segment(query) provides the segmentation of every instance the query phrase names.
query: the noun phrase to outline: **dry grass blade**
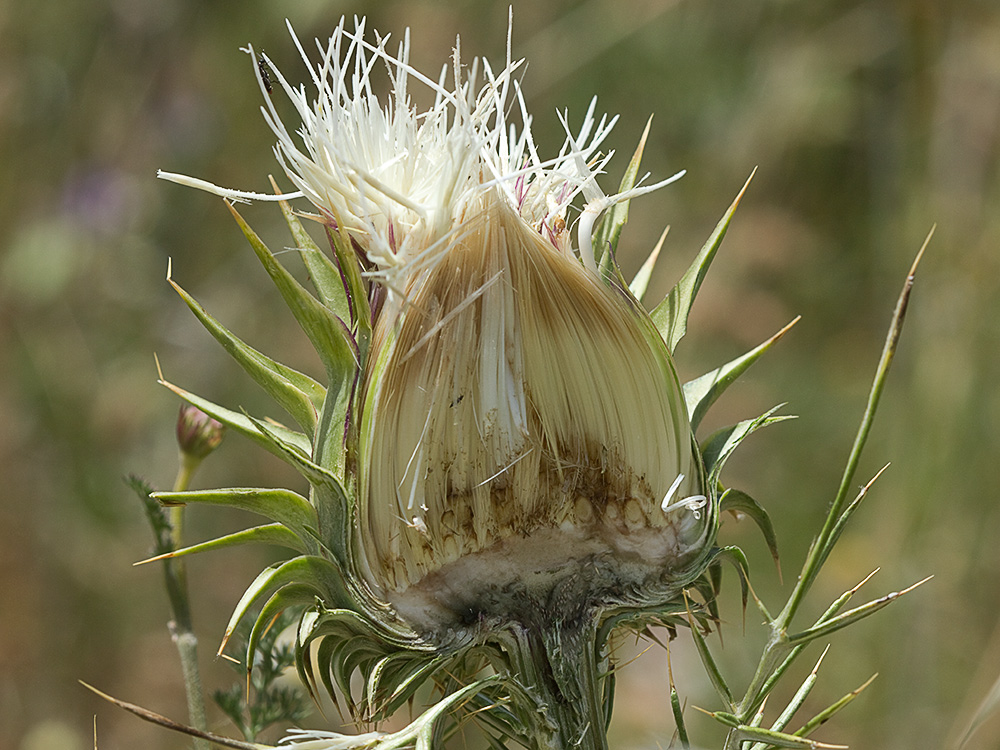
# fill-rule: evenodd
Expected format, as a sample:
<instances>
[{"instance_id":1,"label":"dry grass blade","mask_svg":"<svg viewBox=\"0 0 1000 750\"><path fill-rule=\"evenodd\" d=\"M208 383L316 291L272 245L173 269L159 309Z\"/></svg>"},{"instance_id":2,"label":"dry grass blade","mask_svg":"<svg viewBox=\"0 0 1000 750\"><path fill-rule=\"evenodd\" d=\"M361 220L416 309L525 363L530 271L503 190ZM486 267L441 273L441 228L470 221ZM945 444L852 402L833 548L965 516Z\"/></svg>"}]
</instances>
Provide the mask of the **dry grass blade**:
<instances>
[{"instance_id":1,"label":"dry grass blade","mask_svg":"<svg viewBox=\"0 0 1000 750\"><path fill-rule=\"evenodd\" d=\"M84 682L80 681L83 686L107 701L135 715L144 720L193 737L206 740L222 747L235 748L239 750L270 750L270 746L244 742L212 734L180 723L137 705L117 699Z\"/></svg>"}]
</instances>

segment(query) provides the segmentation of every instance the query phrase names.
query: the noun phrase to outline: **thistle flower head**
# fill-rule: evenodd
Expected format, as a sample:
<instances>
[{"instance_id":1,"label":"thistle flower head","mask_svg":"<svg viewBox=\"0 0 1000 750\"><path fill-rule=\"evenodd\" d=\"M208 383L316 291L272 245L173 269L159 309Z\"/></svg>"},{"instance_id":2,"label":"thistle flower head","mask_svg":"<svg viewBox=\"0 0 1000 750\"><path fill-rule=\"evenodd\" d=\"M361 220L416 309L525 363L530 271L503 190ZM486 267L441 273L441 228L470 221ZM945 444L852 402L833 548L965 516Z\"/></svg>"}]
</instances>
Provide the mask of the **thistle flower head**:
<instances>
[{"instance_id":1,"label":"thistle flower head","mask_svg":"<svg viewBox=\"0 0 1000 750\"><path fill-rule=\"evenodd\" d=\"M575 575L579 564L611 566L599 588L633 586L703 547L705 525L684 498L700 495L700 470L692 454L686 411L668 351L644 312L625 290L606 283L598 272L592 241L594 221L605 208L664 183L609 197L596 184L610 155L598 151L617 118L595 118L593 101L577 133L570 130L557 157L543 160L537 152L516 73L521 62L510 60L496 73L485 60L463 69L458 51L435 81L410 66L408 36L391 55L387 37L369 43L361 20L351 32L340 24L315 67L307 60L316 98L292 86L273 68L273 77L292 100L303 125L290 134L270 96L263 113L278 139L276 153L288 176L330 225L347 232L369 262L372 284L385 291L374 324L372 354L363 373L359 431L359 538L367 577L412 620L483 609L498 590L525 586L525 570L543 571L537 586L552 587L551 576ZM412 106L409 88L413 80L429 88L435 102L424 112ZM371 78L386 67L393 91L387 104L378 100ZM582 194L585 204L572 242L570 206Z\"/></svg>"},{"instance_id":2,"label":"thistle flower head","mask_svg":"<svg viewBox=\"0 0 1000 750\"><path fill-rule=\"evenodd\" d=\"M296 39L315 91L293 87L266 58L255 66L266 104L262 112L277 137L275 152L288 177L334 230L347 234L366 262L373 304L371 351L361 375L359 412L347 429L358 437L356 542L364 576L406 617L428 627L451 621L459 611L509 615L506 590L535 599L584 565L601 569L587 602L618 600L651 578L676 594L674 575L686 559L705 550L711 525L702 516L702 467L693 452L686 408L666 345L641 306L616 279L599 271L593 244L594 223L608 207L664 185L676 178L607 196L597 182L611 155L598 152L617 118L596 117L594 100L576 133L561 115L567 138L555 158L543 159L537 151L511 51L499 72L482 60L465 69L458 50L436 79L410 66L408 33L392 54L386 36L367 41L363 19L351 31L341 22L314 66ZM266 87L283 88L302 123L290 133ZM410 99L412 81L430 89L434 104L420 112ZM387 70L392 95L382 103L372 79ZM582 196L582 213L574 219L570 206Z\"/></svg>"},{"instance_id":3,"label":"thistle flower head","mask_svg":"<svg viewBox=\"0 0 1000 750\"><path fill-rule=\"evenodd\" d=\"M342 686L356 667L379 683L368 691L372 715L390 714L428 674L426 660L492 646L523 625L542 639L535 645L506 642L489 662L518 661L517 653L600 652L598 626L619 611L671 617L680 592L714 560L718 510L717 477L707 476L664 334L621 279L612 251L623 217L595 230L606 210L675 180L646 184L631 171L618 193L606 194L598 185L611 154L600 151L617 118L597 117L593 100L578 129L560 114L566 140L553 158L538 154L511 50L499 71L482 60L463 67L458 48L439 76L429 78L410 65L408 35L390 52L389 37L366 38L364 20L351 31L341 22L313 65L297 40L314 91L292 86L271 63L248 48L264 99L263 115L277 137L275 154L298 192L314 205L331 238L336 266L316 249L287 205L284 209L319 295L314 298L294 280L245 224L241 226L327 366L328 388L245 347L181 292L192 309L248 370L301 424L306 434L218 410L240 429L300 469L313 488L310 498L253 489L254 505L288 527L302 556L259 578L232 616L236 624L265 591L277 590L258 616L258 627L283 606L319 595L324 605L303 618L299 667L310 680L309 645L323 638L322 661ZM160 175L237 200L272 199L166 173ZM371 658L357 665L335 640L369 639ZM383 684L377 654L400 654L406 666ZM577 711L567 696L601 680L578 673L559 700L566 710ZM279 113L278 91L286 93L302 123L290 131ZM588 705L567 726L596 726L597 704ZM409 92L417 84L430 91L432 104L421 111ZM391 95L381 101L376 77L386 71ZM548 691L544 678L526 675L531 690ZM690 298L666 316L686 319ZM233 493L226 502L246 502L246 496Z\"/></svg>"}]
</instances>

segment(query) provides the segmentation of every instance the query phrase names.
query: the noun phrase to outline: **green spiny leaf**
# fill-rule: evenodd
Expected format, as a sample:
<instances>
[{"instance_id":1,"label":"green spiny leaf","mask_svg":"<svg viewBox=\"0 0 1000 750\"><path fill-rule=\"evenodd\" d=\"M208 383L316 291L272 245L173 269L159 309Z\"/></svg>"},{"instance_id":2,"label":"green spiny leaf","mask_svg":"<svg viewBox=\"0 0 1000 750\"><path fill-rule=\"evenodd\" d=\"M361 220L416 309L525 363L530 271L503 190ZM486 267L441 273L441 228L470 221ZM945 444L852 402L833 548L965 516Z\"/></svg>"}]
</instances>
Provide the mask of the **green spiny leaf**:
<instances>
[{"instance_id":1,"label":"green spiny leaf","mask_svg":"<svg viewBox=\"0 0 1000 750\"><path fill-rule=\"evenodd\" d=\"M344 323L333 312L314 297L279 263L271 252L231 204L227 200L227 205L266 271L272 279L298 323L309 338L327 369L330 384L352 381L359 365L357 352L351 336Z\"/></svg>"},{"instance_id":2,"label":"green spiny leaf","mask_svg":"<svg viewBox=\"0 0 1000 750\"><path fill-rule=\"evenodd\" d=\"M757 501L747 494L729 487L720 498L720 512L730 511L739 513L747 516L756 524L763 536L780 575L780 568L776 534L770 518L766 511Z\"/></svg>"},{"instance_id":3,"label":"green spiny leaf","mask_svg":"<svg viewBox=\"0 0 1000 750\"><path fill-rule=\"evenodd\" d=\"M350 519L350 502L341 482L334 474L311 460L296 449L296 446L285 443L281 435L273 432L270 425L265 425L250 418L263 435L272 441L276 449L280 451L283 457L308 480L314 491L314 499L318 522L319 539L341 564L348 568L351 555L348 534Z\"/></svg>"},{"instance_id":4,"label":"green spiny leaf","mask_svg":"<svg viewBox=\"0 0 1000 750\"><path fill-rule=\"evenodd\" d=\"M800 317L797 317L766 341L751 351L717 369L684 384L683 389L691 424L692 430L696 430L707 411L729 386L753 364L765 352L781 338L799 321Z\"/></svg>"},{"instance_id":5,"label":"green spiny leaf","mask_svg":"<svg viewBox=\"0 0 1000 750\"><path fill-rule=\"evenodd\" d=\"M710 486L717 484L719 475L726 461L742 441L752 433L763 427L793 418L789 416L771 416L783 405L778 405L756 419L745 420L733 426L721 429L711 435L703 444L701 450L704 460Z\"/></svg>"},{"instance_id":6,"label":"green spiny leaf","mask_svg":"<svg viewBox=\"0 0 1000 750\"><path fill-rule=\"evenodd\" d=\"M697 709L702 711L713 718L717 721L725 726L735 729L741 726L739 719L733 713L722 711L715 711L709 712L702 709Z\"/></svg>"},{"instance_id":7,"label":"green spiny leaf","mask_svg":"<svg viewBox=\"0 0 1000 750\"><path fill-rule=\"evenodd\" d=\"M342 479L346 476L346 463L356 450L355 434L348 422L348 414L358 407L357 377L351 381L343 381L335 388L331 388L321 416L321 426L317 439L313 456L315 461ZM359 363L359 371L367 367L372 331L372 321L367 289L362 274L360 264L351 239L336 215L337 229L326 226L327 235L341 271L351 311Z\"/></svg>"},{"instance_id":8,"label":"green spiny leaf","mask_svg":"<svg viewBox=\"0 0 1000 750\"><path fill-rule=\"evenodd\" d=\"M246 529L174 551L159 554L153 557L134 564L138 565L153 562L168 558L175 558L191 554L249 544L262 544L278 546L294 550L300 553L304 553L308 551L302 539L285 526L279 523L275 523Z\"/></svg>"},{"instance_id":9,"label":"green spiny leaf","mask_svg":"<svg viewBox=\"0 0 1000 750\"><path fill-rule=\"evenodd\" d=\"M315 587L310 583L290 583L281 587L270 597L261 610L256 619L247 640L246 661L246 670L249 676L254 663L254 656L262 638L270 627L282 612L293 606L308 606L315 602L317 594Z\"/></svg>"},{"instance_id":10,"label":"green spiny leaf","mask_svg":"<svg viewBox=\"0 0 1000 750\"><path fill-rule=\"evenodd\" d=\"M283 455L287 462L294 467L309 481L325 479L335 480L335 477L326 470L312 462L309 457L309 452L301 450L300 445L286 441L283 435L276 431L273 424L268 424L247 415L248 419L253 425L266 439L270 441L277 452Z\"/></svg>"},{"instance_id":11,"label":"green spiny leaf","mask_svg":"<svg viewBox=\"0 0 1000 750\"><path fill-rule=\"evenodd\" d=\"M841 745L833 745L812 740L801 737L742 723L736 715L727 712L719 711L710 712L699 709L719 722L732 730L732 738L736 740L737 744L744 742L755 742L774 747L799 748L805 748L809 750L827 749L834 750L847 750L847 746Z\"/></svg>"},{"instance_id":12,"label":"green spiny leaf","mask_svg":"<svg viewBox=\"0 0 1000 750\"><path fill-rule=\"evenodd\" d=\"M451 657L445 658L439 657L430 659L423 653L398 652L387 655L375 662L367 676L366 696L366 713L373 719L389 716L413 698L416 692L445 664L452 661Z\"/></svg>"},{"instance_id":13,"label":"green spiny leaf","mask_svg":"<svg viewBox=\"0 0 1000 750\"><path fill-rule=\"evenodd\" d=\"M337 642L333 637L321 641L316 652L315 661L319 667L322 684L328 695L334 699L338 689L345 697L348 703L348 707L352 715L359 716L359 711L352 692L351 677L354 671L353 665L349 665L348 659L340 658L340 654L348 647L348 641Z\"/></svg>"},{"instance_id":14,"label":"green spiny leaf","mask_svg":"<svg viewBox=\"0 0 1000 750\"><path fill-rule=\"evenodd\" d=\"M832 618L860 589L866 583L880 570L876 569L860 582L837 598L825 612L821 615L816 624L822 623Z\"/></svg>"},{"instance_id":15,"label":"green spiny leaf","mask_svg":"<svg viewBox=\"0 0 1000 750\"><path fill-rule=\"evenodd\" d=\"M345 609L323 611L304 622L297 645L297 665L301 679L314 694L318 685L315 670L320 670L320 680L329 694L336 699L336 689L348 699L352 714L358 715L359 709L352 693L352 675L358 670L367 684L372 671L383 658L395 654L402 659L409 659L416 666L433 661L440 651L411 633L405 635L391 630L374 619ZM318 642L318 648L311 652L309 646ZM359 698L365 704L365 694Z\"/></svg>"},{"instance_id":16,"label":"green spiny leaf","mask_svg":"<svg viewBox=\"0 0 1000 750\"><path fill-rule=\"evenodd\" d=\"M792 748L803 748L807 750L847 750L847 745L837 745L825 743L794 735L767 729L742 724L733 728L735 738L741 742L757 742L775 747Z\"/></svg>"},{"instance_id":17,"label":"green spiny leaf","mask_svg":"<svg viewBox=\"0 0 1000 750\"><path fill-rule=\"evenodd\" d=\"M664 243L669 230L669 225L664 230L655 246L631 282L628 286L629 290L634 297L641 302L648 287L657 260Z\"/></svg>"},{"instance_id":18,"label":"green spiny leaf","mask_svg":"<svg viewBox=\"0 0 1000 750\"><path fill-rule=\"evenodd\" d=\"M689 750L690 746L685 723L683 713L678 694L674 685L671 683L670 690L671 707L679 740L681 744L682 750Z\"/></svg>"},{"instance_id":19,"label":"green spiny leaf","mask_svg":"<svg viewBox=\"0 0 1000 750\"><path fill-rule=\"evenodd\" d=\"M330 387L323 410L320 415L320 423L312 456L315 462L342 480L346 479L346 466L349 454L355 450L352 431L348 429L348 415L357 397L357 384L356 379L349 382L342 382Z\"/></svg>"},{"instance_id":20,"label":"green spiny leaf","mask_svg":"<svg viewBox=\"0 0 1000 750\"><path fill-rule=\"evenodd\" d=\"M315 623L319 618L319 613L315 610L304 612L300 619L294 646L294 661L297 674L300 682L304 687L312 700L318 703L318 696L314 690L315 680L313 665L313 660L308 644L303 642L302 633L310 631ZM339 705L335 694L333 700L339 711Z\"/></svg>"},{"instance_id":21,"label":"green spiny leaf","mask_svg":"<svg viewBox=\"0 0 1000 750\"><path fill-rule=\"evenodd\" d=\"M879 610L928 581L932 577L928 577L905 589L894 592L843 613L811 628L787 637L788 643L792 645L804 644L819 638L825 637L843 628L869 616Z\"/></svg>"},{"instance_id":22,"label":"green spiny leaf","mask_svg":"<svg viewBox=\"0 0 1000 750\"><path fill-rule=\"evenodd\" d=\"M817 552L817 571L823 565L836 544L850 519L858 509L869 490L881 475L888 468L889 464L885 464L867 484L863 486L852 502L843 509L822 549Z\"/></svg>"},{"instance_id":23,"label":"green spiny leaf","mask_svg":"<svg viewBox=\"0 0 1000 750\"><path fill-rule=\"evenodd\" d=\"M349 322L353 330L357 360L360 369L367 359L372 330L371 315L366 288L357 255L353 249L349 235L342 229L338 230L325 226L327 235L336 256L339 271L319 249L287 203L281 202L282 210L299 247L302 258L308 268L322 300L342 321ZM317 439L313 456L315 461L342 479L344 475L346 450L349 446L344 444L347 416L355 387L354 378L344 378L332 383L321 416L321 429Z\"/></svg>"},{"instance_id":24,"label":"green spiny leaf","mask_svg":"<svg viewBox=\"0 0 1000 750\"><path fill-rule=\"evenodd\" d=\"M806 647L807 643L801 643L790 649L778 666L774 668L752 701L753 708L759 706L784 674ZM817 620L814 627L827 622L834 617L853 596L876 573L873 572L851 589L847 591L835 600ZM774 619L766 610L761 602L757 602L768 623L773 623ZM782 647L787 649L787 642Z\"/></svg>"},{"instance_id":25,"label":"green spiny leaf","mask_svg":"<svg viewBox=\"0 0 1000 750\"><path fill-rule=\"evenodd\" d=\"M628 218L629 200L624 200L612 206L604 215L599 228L593 238L596 260L602 269L609 267L614 258L621 232ZM652 118L649 118L636 149L622 179L619 189L621 193L631 190L635 186L644 149L650 130Z\"/></svg>"},{"instance_id":26,"label":"green spiny leaf","mask_svg":"<svg viewBox=\"0 0 1000 750\"><path fill-rule=\"evenodd\" d=\"M734 707L733 695L708 647L704 637L689 612L690 630L699 655L711 682L720 700L728 707Z\"/></svg>"},{"instance_id":27,"label":"green spiny leaf","mask_svg":"<svg viewBox=\"0 0 1000 750\"><path fill-rule=\"evenodd\" d=\"M262 572L245 592L234 610L227 626L219 653L221 654L236 628L246 615L250 608L265 595L288 585L307 586L323 601L328 605L347 608L357 605L348 593L340 570L331 561L315 556L300 556L271 566Z\"/></svg>"},{"instance_id":28,"label":"green spiny leaf","mask_svg":"<svg viewBox=\"0 0 1000 750\"><path fill-rule=\"evenodd\" d=\"M857 688L844 696L833 704L813 717L794 733L795 735L804 737L809 735L815 729L827 721L833 716L850 703L863 691L872 683L878 674L871 676L867 681Z\"/></svg>"},{"instance_id":29,"label":"green spiny leaf","mask_svg":"<svg viewBox=\"0 0 1000 750\"><path fill-rule=\"evenodd\" d=\"M278 201L279 205L296 245L301 259L308 272L313 285L321 302L343 321L351 322L352 313L344 283L340 272L326 254L322 252L305 228L292 208L286 201ZM272 184L277 192L277 187L272 178Z\"/></svg>"},{"instance_id":30,"label":"green spiny leaf","mask_svg":"<svg viewBox=\"0 0 1000 750\"><path fill-rule=\"evenodd\" d=\"M829 649L828 645L817 661L810 673L800 686L793 697L769 729L773 731L784 731L795 714L803 704L817 681L819 668ZM764 744L753 746L758 750L762 750ZM800 736L796 731L796 736Z\"/></svg>"},{"instance_id":31,"label":"green spiny leaf","mask_svg":"<svg viewBox=\"0 0 1000 750\"><path fill-rule=\"evenodd\" d=\"M611 668L604 678L602 701L605 710L604 723L603 728L605 732L609 729L613 714L616 689L617 673Z\"/></svg>"},{"instance_id":32,"label":"green spiny leaf","mask_svg":"<svg viewBox=\"0 0 1000 750\"><path fill-rule=\"evenodd\" d=\"M289 490L281 489L235 488L226 489L155 493L154 497L161 502L172 505L192 503L207 504L238 508L264 516L285 526L303 540L312 538L306 529L316 528L318 522L316 511L307 499Z\"/></svg>"},{"instance_id":33,"label":"green spiny leaf","mask_svg":"<svg viewBox=\"0 0 1000 750\"><path fill-rule=\"evenodd\" d=\"M748 601L749 585L749 563L744 553L739 547L733 546L728 546L720 549L718 553L717 559L721 561L725 561L730 563L736 571L741 585L741 594L743 610L745 614Z\"/></svg>"},{"instance_id":34,"label":"green spiny leaf","mask_svg":"<svg viewBox=\"0 0 1000 750\"><path fill-rule=\"evenodd\" d=\"M718 604L718 597L721 590L722 572L721 562L717 559L721 550L715 550L711 561L698 582L707 581L708 589L701 591L709 615L715 623L721 620ZM718 632L721 641L723 636L721 628Z\"/></svg>"},{"instance_id":35,"label":"green spiny leaf","mask_svg":"<svg viewBox=\"0 0 1000 750\"><path fill-rule=\"evenodd\" d=\"M391 691L381 708L382 712L388 716L414 697L417 691L434 675L454 660L454 655L448 654L428 660L424 654L403 653L394 655L391 674L385 673L383 689L391 686Z\"/></svg>"},{"instance_id":36,"label":"green spiny leaf","mask_svg":"<svg viewBox=\"0 0 1000 750\"><path fill-rule=\"evenodd\" d=\"M695 298L728 228L732 217L753 176L753 172L689 268L671 291L652 312L652 318L671 352L675 350L677 343L685 336L688 317Z\"/></svg>"},{"instance_id":37,"label":"green spiny leaf","mask_svg":"<svg viewBox=\"0 0 1000 750\"><path fill-rule=\"evenodd\" d=\"M531 741L535 738L548 737L550 730L545 722L544 709L538 698L513 681L507 681L503 683L496 683L469 697L463 709L466 716L475 716L480 724L493 728L500 736L514 739L520 746L531 747L539 743ZM506 743L497 744L491 743L497 750L507 747ZM479 671L471 668L467 673Z\"/></svg>"},{"instance_id":38,"label":"green spiny leaf","mask_svg":"<svg viewBox=\"0 0 1000 750\"><path fill-rule=\"evenodd\" d=\"M200 304L168 276L167 280L192 311L202 324L244 370L256 382L281 406L286 410L307 433L314 433L319 410L322 406L326 393L325 389L311 378L279 363L247 345L209 315Z\"/></svg>"},{"instance_id":39,"label":"green spiny leaf","mask_svg":"<svg viewBox=\"0 0 1000 750\"><path fill-rule=\"evenodd\" d=\"M866 407L847 460L836 496L830 506L823 526L808 554L795 587L778 619L779 627L786 627L791 621L819 573L823 563L831 550L831 541L847 521L843 511L864 446L867 441L900 337L917 269L934 231L933 226L910 268L897 301L869 393Z\"/></svg>"},{"instance_id":40,"label":"green spiny leaf","mask_svg":"<svg viewBox=\"0 0 1000 750\"><path fill-rule=\"evenodd\" d=\"M343 223L335 216L339 229L327 228L327 235L336 257L343 276L352 315L351 321L355 328L359 355L362 362L366 359L371 337L372 327L371 312L368 297L368 291L365 284L358 258L349 235L343 228Z\"/></svg>"},{"instance_id":41,"label":"green spiny leaf","mask_svg":"<svg viewBox=\"0 0 1000 750\"><path fill-rule=\"evenodd\" d=\"M785 641L781 641L779 646L775 650L775 661L781 659L777 666L773 668L757 692L752 696L748 694L745 698L741 708L745 710L755 710L762 709L764 702L775 686L804 650L805 643L790 649ZM769 623L773 623L773 618L766 615Z\"/></svg>"}]
</instances>

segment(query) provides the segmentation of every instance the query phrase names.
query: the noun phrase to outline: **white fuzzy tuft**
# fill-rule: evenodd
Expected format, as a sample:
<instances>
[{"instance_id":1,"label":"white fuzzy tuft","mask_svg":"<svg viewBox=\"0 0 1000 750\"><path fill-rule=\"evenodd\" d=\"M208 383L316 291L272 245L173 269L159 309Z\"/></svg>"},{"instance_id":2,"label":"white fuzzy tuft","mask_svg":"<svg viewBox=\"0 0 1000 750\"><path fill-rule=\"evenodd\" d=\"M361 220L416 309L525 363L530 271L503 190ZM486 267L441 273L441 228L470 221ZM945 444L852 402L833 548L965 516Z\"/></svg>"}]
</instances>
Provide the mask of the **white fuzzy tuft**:
<instances>
[{"instance_id":1,"label":"white fuzzy tuft","mask_svg":"<svg viewBox=\"0 0 1000 750\"><path fill-rule=\"evenodd\" d=\"M531 228L566 254L578 256L589 270L597 272L590 235L598 215L616 203L664 186L684 173L618 195L606 196L596 182L613 153L599 151L618 117L596 116L596 99L592 100L582 123L574 134L566 113L557 113L567 135L557 156L543 161L538 153L517 74L524 61L511 59L509 30L505 65L495 72L486 60L476 59L465 71L457 47L450 63L437 78L428 77L409 64L409 31L391 52L388 37L372 34L374 41L367 40L365 18L355 18L353 32L342 20L325 46L317 42L318 62L312 62L289 24L289 32L307 68L312 90L292 86L267 57L247 46L264 97L263 116L277 137L275 155L298 191L280 197L306 196L330 222L345 226L359 242L377 269L372 275L394 291L407 287L407 279L428 269L446 253L467 214L488 192L496 190ZM163 172L159 176L238 201L273 200L277 197L223 188L206 181ZM265 85L261 70L264 65L275 90L282 89L294 107L300 124L290 131ZM567 229L568 207L582 193L587 204L579 223L578 250L571 247ZM424 86L435 96L432 107L419 112L409 98L411 81ZM393 91L387 102L379 101L373 79L384 72Z\"/></svg>"}]
</instances>

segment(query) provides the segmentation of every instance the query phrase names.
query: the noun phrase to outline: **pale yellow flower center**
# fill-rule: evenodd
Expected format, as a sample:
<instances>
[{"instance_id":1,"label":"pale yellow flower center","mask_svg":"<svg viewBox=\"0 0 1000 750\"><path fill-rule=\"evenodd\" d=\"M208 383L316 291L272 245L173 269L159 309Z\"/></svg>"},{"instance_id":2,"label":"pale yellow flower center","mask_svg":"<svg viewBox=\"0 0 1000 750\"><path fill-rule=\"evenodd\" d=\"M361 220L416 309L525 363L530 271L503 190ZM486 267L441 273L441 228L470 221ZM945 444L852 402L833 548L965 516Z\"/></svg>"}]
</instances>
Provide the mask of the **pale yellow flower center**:
<instances>
[{"instance_id":1,"label":"pale yellow flower center","mask_svg":"<svg viewBox=\"0 0 1000 750\"><path fill-rule=\"evenodd\" d=\"M386 310L377 324L373 365L367 376L363 423L361 540L374 582L392 598L435 573L439 595L442 575L471 576L484 586L500 586L520 574L508 564L521 556L525 565L545 568L584 556L611 554L643 558L654 566L683 552L678 525L683 517L660 508L672 486L678 498L698 490L683 400L666 350L632 299L609 288L579 262L531 229L499 194L489 193L456 230L450 247L432 269L413 278L398 311ZM492 558L493 573L469 560ZM678 474L690 477L677 487Z\"/></svg>"}]
</instances>

